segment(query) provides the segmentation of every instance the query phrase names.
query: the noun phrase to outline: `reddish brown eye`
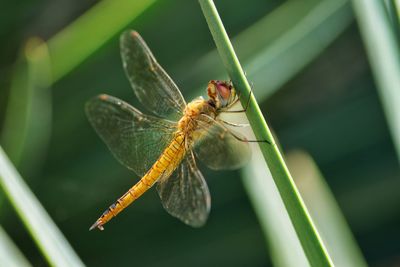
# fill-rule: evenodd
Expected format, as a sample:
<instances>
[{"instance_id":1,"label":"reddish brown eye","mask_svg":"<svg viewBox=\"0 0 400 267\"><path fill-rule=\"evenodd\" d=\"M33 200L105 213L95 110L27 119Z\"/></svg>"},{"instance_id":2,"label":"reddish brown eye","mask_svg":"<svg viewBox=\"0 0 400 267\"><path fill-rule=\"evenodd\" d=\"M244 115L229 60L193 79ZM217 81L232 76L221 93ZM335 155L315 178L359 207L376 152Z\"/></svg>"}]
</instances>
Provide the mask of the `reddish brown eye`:
<instances>
[{"instance_id":1,"label":"reddish brown eye","mask_svg":"<svg viewBox=\"0 0 400 267\"><path fill-rule=\"evenodd\" d=\"M208 90L208 95L211 101L213 101L216 108L222 108L228 106L231 101L232 101L232 97L235 95L233 89L233 95L232 92L232 87L229 83L222 81L215 80L211 80L208 85L207 92Z\"/></svg>"},{"instance_id":2,"label":"reddish brown eye","mask_svg":"<svg viewBox=\"0 0 400 267\"><path fill-rule=\"evenodd\" d=\"M230 87L224 82L218 82L217 85L217 89L220 96L223 100L228 100L230 96L231 92Z\"/></svg>"}]
</instances>

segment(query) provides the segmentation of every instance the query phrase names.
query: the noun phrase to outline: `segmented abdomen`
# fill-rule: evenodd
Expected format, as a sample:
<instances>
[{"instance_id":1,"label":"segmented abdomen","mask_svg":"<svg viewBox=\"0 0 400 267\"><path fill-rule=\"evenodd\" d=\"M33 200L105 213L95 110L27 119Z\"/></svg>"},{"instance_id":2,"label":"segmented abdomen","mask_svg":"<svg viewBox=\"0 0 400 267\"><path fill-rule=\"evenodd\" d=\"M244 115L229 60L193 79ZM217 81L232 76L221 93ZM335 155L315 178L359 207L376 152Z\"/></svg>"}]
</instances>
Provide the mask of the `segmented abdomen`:
<instances>
[{"instance_id":1,"label":"segmented abdomen","mask_svg":"<svg viewBox=\"0 0 400 267\"><path fill-rule=\"evenodd\" d=\"M185 153L185 134L178 132L174 137L171 143L166 148L151 168L141 179L103 213L102 215L90 229L97 227L102 230L102 226L114 217L155 184L155 182L161 178L165 178L169 177L179 164L183 158Z\"/></svg>"}]
</instances>

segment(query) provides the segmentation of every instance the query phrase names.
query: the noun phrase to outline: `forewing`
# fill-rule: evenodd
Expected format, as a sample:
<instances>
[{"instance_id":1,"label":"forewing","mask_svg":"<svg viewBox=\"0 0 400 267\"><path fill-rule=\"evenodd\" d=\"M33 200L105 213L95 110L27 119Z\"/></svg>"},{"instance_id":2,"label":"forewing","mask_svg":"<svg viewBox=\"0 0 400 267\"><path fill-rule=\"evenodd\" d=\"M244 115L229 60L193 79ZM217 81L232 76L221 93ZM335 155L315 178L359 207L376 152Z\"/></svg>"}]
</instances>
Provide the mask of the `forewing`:
<instances>
[{"instance_id":1,"label":"forewing","mask_svg":"<svg viewBox=\"0 0 400 267\"><path fill-rule=\"evenodd\" d=\"M218 122L210 118L203 116L201 116L198 122L198 128L195 134L198 136L197 141L194 146L194 150L197 157L208 167L215 170L234 170L243 167L249 160L251 156L251 151L248 142L242 141L247 139L231 129L221 126L222 122Z\"/></svg>"},{"instance_id":2,"label":"forewing","mask_svg":"<svg viewBox=\"0 0 400 267\"><path fill-rule=\"evenodd\" d=\"M193 227L199 227L204 225L208 217L210 209L210 194L205 180L197 166L190 150L182 162L170 177L160 180L157 185L157 190L162 201L164 208L173 216L179 219L185 223Z\"/></svg>"},{"instance_id":3,"label":"forewing","mask_svg":"<svg viewBox=\"0 0 400 267\"><path fill-rule=\"evenodd\" d=\"M100 95L88 101L86 105L86 113L90 122L96 131L117 159L128 168L134 171L137 175L141 176L146 173L159 156L170 141L176 128L176 124L172 122L144 114L127 103L117 98L106 95Z\"/></svg>"},{"instance_id":4,"label":"forewing","mask_svg":"<svg viewBox=\"0 0 400 267\"><path fill-rule=\"evenodd\" d=\"M120 42L122 59L125 72L136 95L139 100L149 111L158 116L166 118L172 117L176 119L183 111L186 105L184 98L178 88L173 81L157 62L149 48L139 34L135 31L126 31L121 36Z\"/></svg>"}]
</instances>

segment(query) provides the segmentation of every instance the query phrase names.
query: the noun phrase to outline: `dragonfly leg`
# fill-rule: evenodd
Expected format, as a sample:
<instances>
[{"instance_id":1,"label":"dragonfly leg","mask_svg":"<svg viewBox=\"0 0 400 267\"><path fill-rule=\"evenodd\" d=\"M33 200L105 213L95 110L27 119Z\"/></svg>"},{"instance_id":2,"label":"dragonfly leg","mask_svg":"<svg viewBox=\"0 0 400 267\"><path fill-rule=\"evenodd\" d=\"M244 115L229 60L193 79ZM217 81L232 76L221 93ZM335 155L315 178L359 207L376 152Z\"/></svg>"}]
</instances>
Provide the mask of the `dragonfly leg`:
<instances>
[{"instance_id":1,"label":"dragonfly leg","mask_svg":"<svg viewBox=\"0 0 400 267\"><path fill-rule=\"evenodd\" d=\"M229 110L225 110L222 112L231 113L241 113L246 112L250 102L251 96L253 93L253 85L251 85L251 89L248 97L246 103L245 107L241 110L235 110L231 111ZM233 102L234 103L230 105L225 109L228 109L238 102L240 98L240 93L239 91L237 99Z\"/></svg>"},{"instance_id":2,"label":"dragonfly leg","mask_svg":"<svg viewBox=\"0 0 400 267\"><path fill-rule=\"evenodd\" d=\"M225 123L229 125L240 127L244 127L240 125L242 124L237 124L229 122L227 122L217 118L217 119L212 118L212 117L205 114L202 115L208 118L216 123L221 126L224 130L230 134L236 139L243 142L249 142L262 143L266 143L272 145L272 143L268 140L249 140L245 138L238 136L223 123Z\"/></svg>"},{"instance_id":3,"label":"dragonfly leg","mask_svg":"<svg viewBox=\"0 0 400 267\"><path fill-rule=\"evenodd\" d=\"M243 124L239 123L235 123L223 120L219 120L222 122L230 126L239 127L248 127L251 126L247 123Z\"/></svg>"},{"instance_id":4,"label":"dragonfly leg","mask_svg":"<svg viewBox=\"0 0 400 267\"><path fill-rule=\"evenodd\" d=\"M227 131L236 139L242 142L260 143L266 143L271 145L271 142L267 140L249 140L236 135L236 134L228 129L225 130Z\"/></svg>"}]
</instances>

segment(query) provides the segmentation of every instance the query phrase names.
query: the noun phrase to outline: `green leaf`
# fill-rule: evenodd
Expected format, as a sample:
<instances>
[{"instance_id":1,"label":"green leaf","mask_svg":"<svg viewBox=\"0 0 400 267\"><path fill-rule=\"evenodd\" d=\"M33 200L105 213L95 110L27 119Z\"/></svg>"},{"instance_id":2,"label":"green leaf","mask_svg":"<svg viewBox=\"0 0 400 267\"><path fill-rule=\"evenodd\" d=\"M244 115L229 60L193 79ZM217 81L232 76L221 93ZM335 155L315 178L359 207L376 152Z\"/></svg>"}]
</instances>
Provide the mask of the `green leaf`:
<instances>
[{"instance_id":1,"label":"green leaf","mask_svg":"<svg viewBox=\"0 0 400 267\"><path fill-rule=\"evenodd\" d=\"M50 265L55 266L84 266L84 265L74 251L59 229L57 227L38 200L30 190L22 178L9 160L0 146L0 185L26 227Z\"/></svg>"},{"instance_id":2,"label":"green leaf","mask_svg":"<svg viewBox=\"0 0 400 267\"><path fill-rule=\"evenodd\" d=\"M13 242L1 226L0 229L0 266L15 267L30 267L31 265L18 248Z\"/></svg>"},{"instance_id":3,"label":"green leaf","mask_svg":"<svg viewBox=\"0 0 400 267\"><path fill-rule=\"evenodd\" d=\"M268 248L270 252L272 262L275 267L308 267L309 263L305 255L281 198L279 192L269 171L260 149L256 147L253 151L252 159L249 165L245 167L242 171L243 176L242 180L256 214L260 223L262 229L265 234Z\"/></svg>"},{"instance_id":4,"label":"green leaf","mask_svg":"<svg viewBox=\"0 0 400 267\"><path fill-rule=\"evenodd\" d=\"M398 159L400 162L400 70L400 46L397 42L395 34L385 10L384 1L362 1L354 0L353 4L356 16L366 48L370 63L371 68L376 82L392 137L397 154Z\"/></svg>"},{"instance_id":5,"label":"green leaf","mask_svg":"<svg viewBox=\"0 0 400 267\"><path fill-rule=\"evenodd\" d=\"M361 266L366 267L367 265L348 225L329 187L316 164L310 155L304 151L298 150L288 152L286 158L289 169L292 171L296 184L321 236L325 243L335 266Z\"/></svg>"},{"instance_id":6,"label":"green leaf","mask_svg":"<svg viewBox=\"0 0 400 267\"><path fill-rule=\"evenodd\" d=\"M53 82L56 82L70 72L114 36L120 33L131 21L137 17L152 4L156 1L154 0L142 0L138 1L126 0L105 0L100 2L56 35L49 40L49 47L52 64Z\"/></svg>"}]
</instances>

